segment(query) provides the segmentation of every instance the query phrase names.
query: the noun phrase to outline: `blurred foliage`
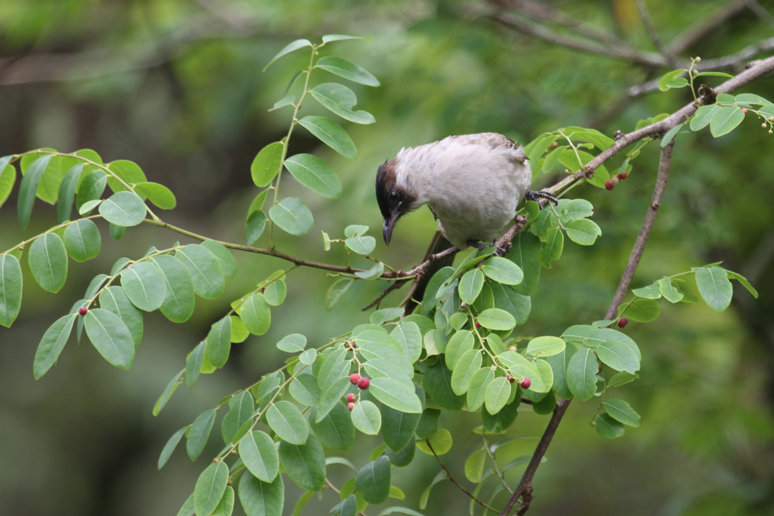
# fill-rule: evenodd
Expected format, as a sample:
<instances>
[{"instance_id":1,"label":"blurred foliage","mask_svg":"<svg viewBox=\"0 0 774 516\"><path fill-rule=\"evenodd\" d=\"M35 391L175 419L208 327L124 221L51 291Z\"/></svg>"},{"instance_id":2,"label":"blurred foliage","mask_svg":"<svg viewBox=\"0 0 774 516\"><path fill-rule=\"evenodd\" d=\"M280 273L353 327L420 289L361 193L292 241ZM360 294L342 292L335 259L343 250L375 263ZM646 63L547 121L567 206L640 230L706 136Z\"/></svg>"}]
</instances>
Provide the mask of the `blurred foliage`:
<instances>
[{"instance_id":1,"label":"blurred foliage","mask_svg":"<svg viewBox=\"0 0 774 516\"><path fill-rule=\"evenodd\" d=\"M592 126L606 133L631 130L639 119L674 110L691 100L684 89L627 98L627 88L655 79L669 69L573 50L514 31L488 18L499 6L522 2L297 0L275 1L185 1L9 0L0 4L0 155L43 146L61 149L95 148L108 160L126 158L139 162L154 180L172 187L180 206L170 217L204 233L236 241L244 239L242 217L253 196L248 165L258 149L281 136L287 124L281 113L265 111L285 90L284 80L300 65L291 58L260 73L267 60L289 40L331 32L370 36L372 43L339 47L381 79L381 89L356 88L360 106L376 115L376 126L348 127L361 153L351 161L319 148L343 179L344 197L334 201L309 196L310 207L322 215L307 238L282 243L289 252L322 259L321 230L338 235L347 223L381 224L372 189L376 166L403 146L426 142L453 133L499 131L525 143L544 131L570 125ZM770 514L774 507L774 377L774 266L772 137L748 120L741 129L717 141L706 134L679 135L666 197L633 287L649 283L662 275L719 259L747 276L762 294L756 302L739 293L731 310L719 316L699 306L665 307L655 324L629 327L643 350L642 380L620 392L644 416L641 426L616 442L602 439L589 427L594 408L572 405L535 479L535 514L619 514ZM116 373L87 346L72 346L43 380L32 382L31 362L40 333L62 312L62 302L25 281L25 310L0 342L0 505L19 515L66 514L171 514L183 503L200 469L180 454L160 473L155 470L156 456L169 435L223 395L249 383L284 360L270 343L292 331L323 341L368 316L359 310L379 293L375 284L357 285L355 294L328 314L315 310L331 282L315 271L300 270L269 334L237 346L227 369L176 395L160 418L149 415L155 398L222 307L218 302L199 303L193 321L176 327L149 316L145 341L131 372ZM646 149L627 181L611 192L583 187L582 195L592 200L603 234L594 251L573 247L544 275L525 334L559 332L570 322L596 320L604 313L648 203L658 155L654 143ZM680 54L707 59L731 54L772 35L772 2L687 1L647 0L647 7L662 42L674 41L722 12L729 15ZM654 50L634 1L557 1L545 3L571 18L617 36L636 49ZM77 300L95 268L106 268L119 256L132 254L152 236L159 247L176 239L152 227L135 229L91 264L73 266L63 296ZM410 215L390 249L378 248L392 264L410 265L418 262L435 225L428 211ZM242 284L282 266L273 259L238 255L242 275L229 281L225 298L239 296ZM423 457L425 466L402 475L398 483L413 502L438 471L433 458ZM427 514L461 514L458 491L447 482L434 488ZM21 239L12 205L0 212L0 244L5 249ZM512 430L528 438L539 437L546 419L528 413ZM30 231L50 225L55 211L37 208ZM746 90L774 98L774 79L767 77ZM299 132L293 152L313 151L316 142ZM372 446L365 438L354 454L367 455ZM449 468L461 474L464 453ZM536 177L536 185L549 184L550 178ZM464 435L454 444L465 450Z\"/></svg>"}]
</instances>

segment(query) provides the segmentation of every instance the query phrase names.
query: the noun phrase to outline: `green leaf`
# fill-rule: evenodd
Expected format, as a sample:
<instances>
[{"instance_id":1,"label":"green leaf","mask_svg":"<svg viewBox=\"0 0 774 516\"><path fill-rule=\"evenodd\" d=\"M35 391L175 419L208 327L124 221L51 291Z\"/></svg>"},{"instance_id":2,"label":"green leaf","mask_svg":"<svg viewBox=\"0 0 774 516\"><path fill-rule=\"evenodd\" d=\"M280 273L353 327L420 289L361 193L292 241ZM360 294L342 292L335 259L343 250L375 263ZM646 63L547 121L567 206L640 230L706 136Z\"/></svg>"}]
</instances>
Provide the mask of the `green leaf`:
<instances>
[{"instance_id":1,"label":"green leaf","mask_svg":"<svg viewBox=\"0 0 774 516\"><path fill-rule=\"evenodd\" d=\"M709 307L715 311L719 312L723 311L729 306L733 293L733 288L728 277L727 271L721 267L716 266L710 267L703 267L695 269L695 277L697 286L702 297Z\"/></svg>"},{"instance_id":2,"label":"green leaf","mask_svg":"<svg viewBox=\"0 0 774 516\"><path fill-rule=\"evenodd\" d=\"M59 318L46 330L39 343L36 352L33 364L33 375L36 380L42 377L53 365L61 353L71 333L73 324L78 316L75 314L69 314Z\"/></svg>"},{"instance_id":3,"label":"green leaf","mask_svg":"<svg viewBox=\"0 0 774 516\"><path fill-rule=\"evenodd\" d=\"M383 378L373 378L370 383L369 391L374 398L386 405L396 410L407 413L422 413L422 403L416 394L413 383L391 378L381 377Z\"/></svg>"},{"instance_id":4,"label":"green leaf","mask_svg":"<svg viewBox=\"0 0 774 516\"><path fill-rule=\"evenodd\" d=\"M246 435L239 441L238 450L239 455L245 465L252 475L264 482L271 482L279 475L279 456L274 442L269 435L260 430L256 430Z\"/></svg>"},{"instance_id":5,"label":"green leaf","mask_svg":"<svg viewBox=\"0 0 774 516\"><path fill-rule=\"evenodd\" d=\"M202 372L206 346L206 339L197 344L194 348L188 355L186 358L185 377L185 383L189 388L195 385L201 372Z\"/></svg>"},{"instance_id":6,"label":"green leaf","mask_svg":"<svg viewBox=\"0 0 774 516\"><path fill-rule=\"evenodd\" d=\"M376 241L374 237L366 235L359 235L357 234L345 239L345 246L355 253L362 255L368 255L373 251L376 245Z\"/></svg>"},{"instance_id":7,"label":"green leaf","mask_svg":"<svg viewBox=\"0 0 774 516\"><path fill-rule=\"evenodd\" d=\"M471 482L475 483L479 483L482 479L487 456L488 456L485 449L478 449L467 458L464 465L464 470L466 478Z\"/></svg>"},{"instance_id":8,"label":"green leaf","mask_svg":"<svg viewBox=\"0 0 774 516\"><path fill-rule=\"evenodd\" d=\"M215 420L216 412L214 408L210 408L199 414L193 422L187 434L186 451L191 460L195 460L202 452L209 438Z\"/></svg>"},{"instance_id":9,"label":"green leaf","mask_svg":"<svg viewBox=\"0 0 774 516\"><path fill-rule=\"evenodd\" d=\"M566 369L566 380L568 388L574 396L583 401L590 399L596 391L597 378L596 377L599 367L598 363L593 351L588 348L581 348L571 357Z\"/></svg>"},{"instance_id":10,"label":"green leaf","mask_svg":"<svg viewBox=\"0 0 774 516\"><path fill-rule=\"evenodd\" d=\"M269 217L279 228L292 235L297 236L305 234L312 228L314 221L312 213L306 205L299 199L292 197L286 197L277 204L271 207L269 211Z\"/></svg>"},{"instance_id":11,"label":"green leaf","mask_svg":"<svg viewBox=\"0 0 774 516\"><path fill-rule=\"evenodd\" d=\"M676 303L682 300L684 296L672 283L668 277L663 277L657 282L660 294L668 301L672 303Z\"/></svg>"},{"instance_id":12,"label":"green leaf","mask_svg":"<svg viewBox=\"0 0 774 516\"><path fill-rule=\"evenodd\" d=\"M156 401L152 410L152 414L156 416L161 412L171 397L182 382L180 381L184 372L182 369L168 382L163 391Z\"/></svg>"},{"instance_id":13,"label":"green leaf","mask_svg":"<svg viewBox=\"0 0 774 516\"><path fill-rule=\"evenodd\" d=\"M577 244L586 246L593 245L596 240L601 234L601 230L596 223L588 219L582 218L571 221L567 224L565 230L568 238Z\"/></svg>"},{"instance_id":14,"label":"green leaf","mask_svg":"<svg viewBox=\"0 0 774 516\"><path fill-rule=\"evenodd\" d=\"M545 357L555 355L561 353L565 350L566 344L564 340L558 337L552 336L542 336L531 339L527 347L527 353L537 357Z\"/></svg>"},{"instance_id":15,"label":"green leaf","mask_svg":"<svg viewBox=\"0 0 774 516\"><path fill-rule=\"evenodd\" d=\"M364 271L358 271L354 274L359 278L366 280L376 279L381 277L384 271L384 262L377 262L370 268Z\"/></svg>"},{"instance_id":16,"label":"green leaf","mask_svg":"<svg viewBox=\"0 0 774 516\"><path fill-rule=\"evenodd\" d=\"M305 444L299 445L291 444L284 440L280 442L279 451L280 462L290 479L300 487L312 491L317 491L323 486L325 479L325 453L319 441L313 436L309 436Z\"/></svg>"},{"instance_id":17,"label":"green leaf","mask_svg":"<svg viewBox=\"0 0 774 516\"><path fill-rule=\"evenodd\" d=\"M553 227L549 230L548 230L543 241L544 245L540 248L540 262L547 268L549 268L552 261L559 259L562 255L564 243L564 233L557 227Z\"/></svg>"},{"instance_id":18,"label":"green leaf","mask_svg":"<svg viewBox=\"0 0 774 516\"><path fill-rule=\"evenodd\" d=\"M152 203L160 209L169 210L176 208L177 203L176 199L172 191L164 185L154 182L141 182L134 185L136 191L143 195Z\"/></svg>"},{"instance_id":19,"label":"green leaf","mask_svg":"<svg viewBox=\"0 0 774 516\"><path fill-rule=\"evenodd\" d=\"M404 319L396 326L390 334L400 345L403 350L403 353L408 359L412 363L416 362L421 355L422 349L422 335L418 325L415 323Z\"/></svg>"},{"instance_id":20,"label":"green leaf","mask_svg":"<svg viewBox=\"0 0 774 516\"><path fill-rule=\"evenodd\" d=\"M357 489L363 496L364 500L372 504L379 504L385 501L389 494L391 479L391 468L389 458L385 456L381 456L376 460L365 465L358 472L356 478L356 485Z\"/></svg>"},{"instance_id":21,"label":"green leaf","mask_svg":"<svg viewBox=\"0 0 774 516\"><path fill-rule=\"evenodd\" d=\"M161 470L167 462L184 435L188 427L183 427L176 431L167 441L162 449L157 462L157 469Z\"/></svg>"},{"instance_id":22,"label":"green leaf","mask_svg":"<svg viewBox=\"0 0 774 516\"><path fill-rule=\"evenodd\" d=\"M427 368L424 375L423 384L427 395L437 404L442 408L449 410L460 410L464 404L465 400L464 396L455 395L451 387L451 378L452 372L440 361L434 365Z\"/></svg>"},{"instance_id":23,"label":"green leaf","mask_svg":"<svg viewBox=\"0 0 774 516\"><path fill-rule=\"evenodd\" d=\"M101 236L97 227L90 219L81 219L72 224L68 225L64 232L64 241L66 249L72 259L78 262L84 262L97 256L100 252L101 240Z\"/></svg>"},{"instance_id":24,"label":"green leaf","mask_svg":"<svg viewBox=\"0 0 774 516\"><path fill-rule=\"evenodd\" d=\"M286 55L302 48L309 47L313 46L309 40L305 39L296 39L284 47L276 54L270 60L264 67L261 71L266 71L270 65L282 57Z\"/></svg>"},{"instance_id":25,"label":"green leaf","mask_svg":"<svg viewBox=\"0 0 774 516\"><path fill-rule=\"evenodd\" d=\"M108 169L112 172L119 178L130 185L146 182L147 178L141 168L134 162L127 160L117 160L111 162L107 165ZM121 182L112 177L107 180L114 192L128 189Z\"/></svg>"},{"instance_id":26,"label":"green leaf","mask_svg":"<svg viewBox=\"0 0 774 516\"><path fill-rule=\"evenodd\" d=\"M461 300L466 303L471 304L475 301L480 293L484 283L484 273L478 268L474 268L464 273L458 285L458 290Z\"/></svg>"},{"instance_id":27,"label":"green leaf","mask_svg":"<svg viewBox=\"0 0 774 516\"><path fill-rule=\"evenodd\" d=\"M481 367L482 361L482 355L480 350L476 349L471 349L461 356L453 370L451 380L451 386L455 394L461 395L467 392L471 383L473 374Z\"/></svg>"},{"instance_id":28,"label":"green leaf","mask_svg":"<svg viewBox=\"0 0 774 516\"><path fill-rule=\"evenodd\" d=\"M348 133L337 123L325 117L312 115L308 115L300 119L298 123L329 147L345 157L350 158L355 158L357 154L357 150L355 145Z\"/></svg>"},{"instance_id":29,"label":"green leaf","mask_svg":"<svg viewBox=\"0 0 774 516\"><path fill-rule=\"evenodd\" d=\"M621 437L624 433L624 428L622 424L605 413L601 413L595 418L594 425L597 432L603 437L611 439Z\"/></svg>"},{"instance_id":30,"label":"green leaf","mask_svg":"<svg viewBox=\"0 0 774 516\"><path fill-rule=\"evenodd\" d=\"M226 445L237 443L246 433L250 428L253 421L255 405L250 391L242 391L233 395L229 402L229 411L221 421L221 435Z\"/></svg>"},{"instance_id":31,"label":"green leaf","mask_svg":"<svg viewBox=\"0 0 774 516\"><path fill-rule=\"evenodd\" d=\"M0 254L0 325L10 327L17 317L19 313L21 305L23 288L23 278L20 264L18 258L11 254Z\"/></svg>"},{"instance_id":32,"label":"green leaf","mask_svg":"<svg viewBox=\"0 0 774 516\"><path fill-rule=\"evenodd\" d=\"M360 65L351 62L339 57L331 56L327 56L319 59L316 65L317 68L320 68L336 75L357 83L374 87L380 86L380 82L373 75Z\"/></svg>"},{"instance_id":33,"label":"green leaf","mask_svg":"<svg viewBox=\"0 0 774 516\"><path fill-rule=\"evenodd\" d=\"M13 166L9 164L13 156L11 155L0 157L0 208L5 203L13 189L16 178L16 170Z\"/></svg>"},{"instance_id":34,"label":"green leaf","mask_svg":"<svg viewBox=\"0 0 774 516\"><path fill-rule=\"evenodd\" d=\"M82 208L88 203L92 201L97 202L101 197L107 183L107 175L103 170L89 167L81 175L81 179L77 187L77 196L76 207L80 213Z\"/></svg>"},{"instance_id":35,"label":"green leaf","mask_svg":"<svg viewBox=\"0 0 774 516\"><path fill-rule=\"evenodd\" d=\"M60 224L69 219L73 204L76 188L82 174L85 164L81 162L73 166L65 175L60 184L57 201L57 219ZM0 205L2 205L2 195L0 191ZM3 182L0 179L0 184Z\"/></svg>"},{"instance_id":36,"label":"green leaf","mask_svg":"<svg viewBox=\"0 0 774 516\"><path fill-rule=\"evenodd\" d=\"M52 154L46 154L37 158L26 170L20 184L17 210L19 223L22 228L26 228L29 222L39 183L51 160ZM4 164L3 170L6 168Z\"/></svg>"},{"instance_id":37,"label":"green leaf","mask_svg":"<svg viewBox=\"0 0 774 516\"><path fill-rule=\"evenodd\" d=\"M354 111L352 109L355 105L357 101L355 93L350 88L338 83L324 83L317 86L310 91L313 98L324 107L333 113L349 121L360 124L371 124L376 121L372 114L362 110Z\"/></svg>"},{"instance_id":38,"label":"green leaf","mask_svg":"<svg viewBox=\"0 0 774 516\"><path fill-rule=\"evenodd\" d=\"M145 217L147 209L142 199L134 193L129 191L121 191L115 193L99 205L98 211L107 221L119 226L128 227L134 226L141 223Z\"/></svg>"},{"instance_id":39,"label":"green leaf","mask_svg":"<svg viewBox=\"0 0 774 516\"><path fill-rule=\"evenodd\" d=\"M602 341L596 348L597 358L614 370L634 373L639 370L640 364L639 358L632 348L624 342L616 341Z\"/></svg>"},{"instance_id":40,"label":"green leaf","mask_svg":"<svg viewBox=\"0 0 774 516\"><path fill-rule=\"evenodd\" d=\"M121 284L126 294L133 304L138 308L145 311L152 311L157 309L163 304L167 294L165 277L159 268L154 263L146 262L138 262L123 270L120 275L121 280Z\"/></svg>"},{"instance_id":41,"label":"green leaf","mask_svg":"<svg viewBox=\"0 0 774 516\"><path fill-rule=\"evenodd\" d=\"M632 293L636 296L641 298L655 300L661 298L661 293L659 287L657 283L652 283L652 284L632 290Z\"/></svg>"},{"instance_id":42,"label":"green leaf","mask_svg":"<svg viewBox=\"0 0 774 516\"><path fill-rule=\"evenodd\" d=\"M447 343L445 353L445 364L450 370L454 370L457 363L464 354L473 349L475 342L475 337L471 331L462 329L456 332L450 337Z\"/></svg>"},{"instance_id":43,"label":"green leaf","mask_svg":"<svg viewBox=\"0 0 774 516\"><path fill-rule=\"evenodd\" d=\"M322 43L328 43L337 41L348 40L368 40L369 38L358 36L354 36L342 34L327 34L322 36Z\"/></svg>"},{"instance_id":44,"label":"green leaf","mask_svg":"<svg viewBox=\"0 0 774 516\"><path fill-rule=\"evenodd\" d=\"M256 293L247 298L237 310L245 325L249 332L256 335L263 335L268 331L271 321L271 311L262 294Z\"/></svg>"},{"instance_id":45,"label":"green leaf","mask_svg":"<svg viewBox=\"0 0 774 516\"><path fill-rule=\"evenodd\" d=\"M266 414L266 421L279 438L286 442L293 444L300 445L306 442L309 435L309 429L306 420L297 407L289 401L282 400L276 402L269 407Z\"/></svg>"},{"instance_id":46,"label":"green leaf","mask_svg":"<svg viewBox=\"0 0 774 516\"><path fill-rule=\"evenodd\" d=\"M416 441L416 448L429 455L435 454L440 456L449 452L453 445L453 439L450 431L446 429L440 429L423 440Z\"/></svg>"},{"instance_id":47,"label":"green leaf","mask_svg":"<svg viewBox=\"0 0 774 516\"><path fill-rule=\"evenodd\" d=\"M29 249L28 262L33 276L37 283L46 291L56 293L62 288L66 280L68 268L67 252L62 240L57 233L45 233L33 241Z\"/></svg>"},{"instance_id":48,"label":"green leaf","mask_svg":"<svg viewBox=\"0 0 774 516\"><path fill-rule=\"evenodd\" d=\"M610 399L603 402L603 405L607 414L612 418L619 422L632 427L639 427L640 423L640 415L632 408L628 402L620 399Z\"/></svg>"},{"instance_id":49,"label":"green leaf","mask_svg":"<svg viewBox=\"0 0 774 516\"><path fill-rule=\"evenodd\" d=\"M134 358L135 348L131 333L122 320L112 312L101 308L89 310L83 317L86 334L96 349L110 364L123 369L130 369Z\"/></svg>"},{"instance_id":50,"label":"green leaf","mask_svg":"<svg viewBox=\"0 0 774 516\"><path fill-rule=\"evenodd\" d=\"M273 142L263 147L254 158L251 164L251 176L255 185L262 188L268 186L281 171L282 163L282 157L284 150L284 144L281 142Z\"/></svg>"},{"instance_id":51,"label":"green leaf","mask_svg":"<svg viewBox=\"0 0 774 516\"><path fill-rule=\"evenodd\" d=\"M135 348L139 345L142 339L143 331L143 322L142 315L130 301L122 287L114 285L105 289L100 293L99 298L100 307L112 312L120 318L130 331Z\"/></svg>"},{"instance_id":52,"label":"green leaf","mask_svg":"<svg viewBox=\"0 0 774 516\"><path fill-rule=\"evenodd\" d=\"M715 113L720 107L714 104L700 106L690 120L689 126L692 131L697 132L703 129L709 125Z\"/></svg>"},{"instance_id":53,"label":"green leaf","mask_svg":"<svg viewBox=\"0 0 774 516\"><path fill-rule=\"evenodd\" d=\"M747 278L740 274L730 270L726 270L728 278L737 280L754 298L758 299L758 294L757 290L753 287Z\"/></svg>"},{"instance_id":54,"label":"green leaf","mask_svg":"<svg viewBox=\"0 0 774 516\"><path fill-rule=\"evenodd\" d=\"M509 313L504 310L497 308L489 308L480 313L476 320L484 327L491 330L512 330L516 324L515 318Z\"/></svg>"},{"instance_id":55,"label":"green leaf","mask_svg":"<svg viewBox=\"0 0 774 516\"><path fill-rule=\"evenodd\" d=\"M627 307L625 311L620 314L636 322L649 322L654 320L658 317L660 310L660 306L656 301L649 299L636 299Z\"/></svg>"},{"instance_id":56,"label":"green leaf","mask_svg":"<svg viewBox=\"0 0 774 516\"><path fill-rule=\"evenodd\" d=\"M213 324L207 335L206 341L205 356L208 361L216 368L221 368L226 364L230 352L231 344L230 340L231 334L231 317L225 316Z\"/></svg>"},{"instance_id":57,"label":"green leaf","mask_svg":"<svg viewBox=\"0 0 774 516\"><path fill-rule=\"evenodd\" d=\"M247 516L282 516L284 504L284 487L282 476L278 475L274 481L270 483L263 482L256 478L250 474L243 474L240 479L238 490L240 502Z\"/></svg>"},{"instance_id":58,"label":"green leaf","mask_svg":"<svg viewBox=\"0 0 774 516\"><path fill-rule=\"evenodd\" d=\"M672 88L679 88L688 85L687 81L682 77L683 81L678 81L681 75L688 73L688 69L677 69L666 73L659 79L658 86L660 91L664 92Z\"/></svg>"},{"instance_id":59,"label":"green leaf","mask_svg":"<svg viewBox=\"0 0 774 516\"><path fill-rule=\"evenodd\" d=\"M153 259L163 275L166 287L166 296L159 310L171 321L177 323L185 322L193 315L195 307L195 300L193 283L187 269L179 259L169 255L160 255Z\"/></svg>"},{"instance_id":60,"label":"green leaf","mask_svg":"<svg viewBox=\"0 0 774 516\"><path fill-rule=\"evenodd\" d=\"M200 474L196 482L194 490L194 499L195 511L197 516L207 516L211 514L218 505L226 489L229 475L229 467L224 461L218 461L211 464Z\"/></svg>"},{"instance_id":61,"label":"green leaf","mask_svg":"<svg viewBox=\"0 0 774 516\"><path fill-rule=\"evenodd\" d=\"M409 414L384 405L380 407L382 419L382 433L384 441L388 446L394 450L402 450L411 442L417 427L421 418L421 414Z\"/></svg>"},{"instance_id":62,"label":"green leaf","mask_svg":"<svg viewBox=\"0 0 774 516\"><path fill-rule=\"evenodd\" d=\"M227 485L226 489L221 499L215 509L211 514L211 516L231 516L233 512L234 505L235 499L235 492L232 486Z\"/></svg>"},{"instance_id":63,"label":"green leaf","mask_svg":"<svg viewBox=\"0 0 774 516\"><path fill-rule=\"evenodd\" d=\"M710 124L710 133L716 138L727 134L735 129L745 118L744 114L739 107L723 106L718 108L712 117Z\"/></svg>"},{"instance_id":64,"label":"green leaf","mask_svg":"<svg viewBox=\"0 0 774 516\"><path fill-rule=\"evenodd\" d=\"M663 148L667 147L674 139L676 136L684 126L686 122L683 122L673 127L666 132L662 138L660 143L660 147Z\"/></svg>"},{"instance_id":65,"label":"green leaf","mask_svg":"<svg viewBox=\"0 0 774 516\"><path fill-rule=\"evenodd\" d=\"M305 349L307 342L307 338L303 335L298 333L295 333L284 336L276 345L279 350L291 353L297 353L302 351Z\"/></svg>"},{"instance_id":66,"label":"green leaf","mask_svg":"<svg viewBox=\"0 0 774 516\"><path fill-rule=\"evenodd\" d=\"M327 198L333 198L338 197L341 193L341 182L336 174L326 162L316 156L309 154L297 154L289 157L285 161L285 166L297 181L311 190Z\"/></svg>"},{"instance_id":67,"label":"green leaf","mask_svg":"<svg viewBox=\"0 0 774 516\"><path fill-rule=\"evenodd\" d=\"M470 385L467 392L467 400L468 409L472 411L477 411L485 401L485 395L486 389L491 381L494 379L494 373L490 367L483 367L472 374Z\"/></svg>"},{"instance_id":68,"label":"green leaf","mask_svg":"<svg viewBox=\"0 0 774 516\"><path fill-rule=\"evenodd\" d=\"M202 244L189 244L178 250L175 257L181 261L186 268L193 282L193 287L196 294L206 299L216 299L222 294L225 288L225 282L224 271L219 258L207 247Z\"/></svg>"},{"instance_id":69,"label":"green leaf","mask_svg":"<svg viewBox=\"0 0 774 516\"><path fill-rule=\"evenodd\" d=\"M326 416L319 421L315 421L317 415L310 416L310 421L313 432L323 445L334 450L343 450L347 449L354 443L355 437L355 429L352 423L350 412L343 403L340 402L335 404Z\"/></svg>"},{"instance_id":70,"label":"green leaf","mask_svg":"<svg viewBox=\"0 0 774 516\"><path fill-rule=\"evenodd\" d=\"M381 427L381 413L375 404L368 400L362 400L356 403L351 413L351 419L356 429L365 434L370 435L377 435Z\"/></svg>"},{"instance_id":71,"label":"green leaf","mask_svg":"<svg viewBox=\"0 0 774 516\"><path fill-rule=\"evenodd\" d=\"M512 261L504 257L492 256L485 261L481 268L484 274L489 278L499 283L507 285L517 285L522 282L524 275L520 267Z\"/></svg>"},{"instance_id":72,"label":"green leaf","mask_svg":"<svg viewBox=\"0 0 774 516\"><path fill-rule=\"evenodd\" d=\"M510 396L512 385L504 376L498 376L488 383L484 395L486 411L492 414L497 414L506 404Z\"/></svg>"}]
</instances>

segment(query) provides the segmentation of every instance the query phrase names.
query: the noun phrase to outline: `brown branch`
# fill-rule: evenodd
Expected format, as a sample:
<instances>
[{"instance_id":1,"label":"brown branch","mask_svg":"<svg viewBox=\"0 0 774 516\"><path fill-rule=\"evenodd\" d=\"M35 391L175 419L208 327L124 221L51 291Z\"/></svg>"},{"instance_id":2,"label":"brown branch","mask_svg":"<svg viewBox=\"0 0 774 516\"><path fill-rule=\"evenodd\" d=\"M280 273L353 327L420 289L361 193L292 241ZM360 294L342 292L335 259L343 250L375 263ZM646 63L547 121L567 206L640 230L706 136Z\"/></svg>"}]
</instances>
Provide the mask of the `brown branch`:
<instances>
[{"instance_id":1,"label":"brown branch","mask_svg":"<svg viewBox=\"0 0 774 516\"><path fill-rule=\"evenodd\" d=\"M668 63L672 66L676 66L677 60L675 56L663 43L658 35L646 5L645 0L636 0L636 4L640 15L641 20L651 41L655 47Z\"/></svg>"}]
</instances>

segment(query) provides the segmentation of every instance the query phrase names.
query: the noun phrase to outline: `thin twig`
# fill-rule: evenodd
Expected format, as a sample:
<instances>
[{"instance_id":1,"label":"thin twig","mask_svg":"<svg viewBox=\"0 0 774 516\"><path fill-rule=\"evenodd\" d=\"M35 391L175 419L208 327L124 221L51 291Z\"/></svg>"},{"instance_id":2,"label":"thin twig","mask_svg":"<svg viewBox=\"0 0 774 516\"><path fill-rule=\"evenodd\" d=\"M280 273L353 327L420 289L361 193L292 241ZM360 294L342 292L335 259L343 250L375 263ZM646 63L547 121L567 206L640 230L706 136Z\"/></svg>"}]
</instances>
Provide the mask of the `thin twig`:
<instances>
[{"instance_id":1,"label":"thin twig","mask_svg":"<svg viewBox=\"0 0 774 516\"><path fill-rule=\"evenodd\" d=\"M658 35L646 5L645 0L636 0L636 4L640 15L641 20L651 41L655 47L668 63L672 66L676 66L677 60L673 54L666 48Z\"/></svg>"},{"instance_id":2,"label":"thin twig","mask_svg":"<svg viewBox=\"0 0 774 516\"><path fill-rule=\"evenodd\" d=\"M478 498L466 488L459 483L454 477L448 468L436 453L431 444L429 439L425 439L425 443L428 447L439 464L445 472L450 481L474 501L486 509L496 514L497 510L487 504Z\"/></svg>"},{"instance_id":3,"label":"thin twig","mask_svg":"<svg viewBox=\"0 0 774 516\"><path fill-rule=\"evenodd\" d=\"M494 455L491 450L488 442L486 438L486 434L482 432L481 436L484 444L484 449L486 453L490 459L492 463L493 469L495 473L500 480L505 489L510 493L513 493L513 489L509 486L503 474L498 466Z\"/></svg>"}]
</instances>

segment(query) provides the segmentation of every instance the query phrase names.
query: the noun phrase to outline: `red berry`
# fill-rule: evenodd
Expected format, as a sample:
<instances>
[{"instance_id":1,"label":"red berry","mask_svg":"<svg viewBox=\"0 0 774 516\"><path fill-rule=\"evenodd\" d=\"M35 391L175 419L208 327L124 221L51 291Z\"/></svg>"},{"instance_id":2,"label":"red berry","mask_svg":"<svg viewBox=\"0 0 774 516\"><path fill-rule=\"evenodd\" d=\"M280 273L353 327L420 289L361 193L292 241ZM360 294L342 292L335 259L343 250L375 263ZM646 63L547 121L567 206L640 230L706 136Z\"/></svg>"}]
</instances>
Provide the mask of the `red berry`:
<instances>
[{"instance_id":1,"label":"red berry","mask_svg":"<svg viewBox=\"0 0 774 516\"><path fill-rule=\"evenodd\" d=\"M481 324L477 321L475 321L475 324L476 328L480 328L481 326Z\"/></svg>"},{"instance_id":2,"label":"red berry","mask_svg":"<svg viewBox=\"0 0 774 516\"><path fill-rule=\"evenodd\" d=\"M354 402L355 398L355 395L352 393L348 393L346 397L347 401L350 402Z\"/></svg>"},{"instance_id":3,"label":"red berry","mask_svg":"<svg viewBox=\"0 0 774 516\"><path fill-rule=\"evenodd\" d=\"M351 383L355 385L357 385L361 377L358 373L352 373L349 378Z\"/></svg>"},{"instance_id":4,"label":"red berry","mask_svg":"<svg viewBox=\"0 0 774 516\"><path fill-rule=\"evenodd\" d=\"M530 379L525 377L524 377L521 382L521 384L520 384L522 388L527 389L530 387L531 383Z\"/></svg>"},{"instance_id":5,"label":"red berry","mask_svg":"<svg viewBox=\"0 0 774 516\"><path fill-rule=\"evenodd\" d=\"M370 385L370 381L367 377L362 377L358 380L357 384L358 388L363 389L363 390L368 389L369 385Z\"/></svg>"},{"instance_id":6,"label":"red berry","mask_svg":"<svg viewBox=\"0 0 774 516\"><path fill-rule=\"evenodd\" d=\"M742 108L743 115L744 114L746 115L748 113L748 109L746 108Z\"/></svg>"},{"instance_id":7,"label":"red berry","mask_svg":"<svg viewBox=\"0 0 774 516\"><path fill-rule=\"evenodd\" d=\"M511 383L514 383L515 379L513 376L509 375L506 376L507 380Z\"/></svg>"},{"instance_id":8,"label":"red berry","mask_svg":"<svg viewBox=\"0 0 774 516\"><path fill-rule=\"evenodd\" d=\"M355 403L353 402L349 402L347 406L348 410L351 411L354 409L355 405Z\"/></svg>"},{"instance_id":9,"label":"red berry","mask_svg":"<svg viewBox=\"0 0 774 516\"><path fill-rule=\"evenodd\" d=\"M81 315L85 315L88 311L87 307L83 306L79 308L78 313Z\"/></svg>"},{"instance_id":10,"label":"red berry","mask_svg":"<svg viewBox=\"0 0 774 516\"><path fill-rule=\"evenodd\" d=\"M614 184L612 180L607 180L605 183L605 188L608 190L612 190L614 186Z\"/></svg>"},{"instance_id":11,"label":"red berry","mask_svg":"<svg viewBox=\"0 0 774 516\"><path fill-rule=\"evenodd\" d=\"M628 323L628 319L624 317L623 317L619 319L617 324L620 328L624 328Z\"/></svg>"},{"instance_id":12,"label":"red berry","mask_svg":"<svg viewBox=\"0 0 774 516\"><path fill-rule=\"evenodd\" d=\"M629 175L625 172L621 172L618 174L618 178L621 180L626 179L628 176Z\"/></svg>"}]
</instances>

